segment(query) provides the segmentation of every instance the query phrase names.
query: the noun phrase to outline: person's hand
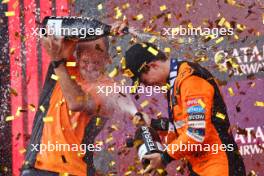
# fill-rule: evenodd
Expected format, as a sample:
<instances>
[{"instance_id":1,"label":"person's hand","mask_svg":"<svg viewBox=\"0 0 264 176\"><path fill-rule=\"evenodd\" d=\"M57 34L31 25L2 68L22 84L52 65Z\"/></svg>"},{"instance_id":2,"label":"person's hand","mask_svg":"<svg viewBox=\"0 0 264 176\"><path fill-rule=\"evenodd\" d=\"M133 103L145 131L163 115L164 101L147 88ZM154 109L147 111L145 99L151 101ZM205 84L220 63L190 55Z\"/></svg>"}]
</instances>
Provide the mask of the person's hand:
<instances>
[{"instance_id":1,"label":"person's hand","mask_svg":"<svg viewBox=\"0 0 264 176\"><path fill-rule=\"evenodd\" d=\"M151 122L151 120L147 114L143 112L139 112L142 114L143 118L142 120L142 117L138 115L134 115L132 121L133 124L136 125L143 125L150 126Z\"/></svg>"},{"instance_id":2,"label":"person's hand","mask_svg":"<svg viewBox=\"0 0 264 176\"><path fill-rule=\"evenodd\" d=\"M43 46L46 50L48 54L51 58L51 60L55 60L53 61L59 60L63 58L69 58L73 53L75 49L77 42L76 40L67 40L63 38L60 38L58 39L53 36L47 36L49 37L45 37L41 38L41 41Z\"/></svg>"},{"instance_id":3,"label":"person's hand","mask_svg":"<svg viewBox=\"0 0 264 176\"><path fill-rule=\"evenodd\" d=\"M151 175L155 174L156 173L156 169L163 169L164 167L164 165L162 163L161 154L159 153L152 153L154 154L144 155L143 158L146 159L150 160L150 164L146 167L143 173L144 174L151 173Z\"/></svg>"},{"instance_id":4,"label":"person's hand","mask_svg":"<svg viewBox=\"0 0 264 176\"><path fill-rule=\"evenodd\" d=\"M128 21L125 17L122 21L118 21L110 25L112 26L111 30L111 33L114 35L124 35L124 31L123 31L127 26L128 28Z\"/></svg>"}]
</instances>

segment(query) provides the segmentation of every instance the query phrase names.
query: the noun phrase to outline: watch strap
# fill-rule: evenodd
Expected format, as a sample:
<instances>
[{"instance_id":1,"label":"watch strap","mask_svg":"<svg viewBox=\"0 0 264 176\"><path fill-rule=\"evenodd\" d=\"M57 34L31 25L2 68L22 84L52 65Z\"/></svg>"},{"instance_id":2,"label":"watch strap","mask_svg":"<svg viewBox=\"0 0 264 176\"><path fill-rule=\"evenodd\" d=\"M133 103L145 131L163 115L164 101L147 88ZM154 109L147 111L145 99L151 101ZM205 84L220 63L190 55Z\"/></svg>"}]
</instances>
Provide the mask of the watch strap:
<instances>
[{"instance_id":1,"label":"watch strap","mask_svg":"<svg viewBox=\"0 0 264 176\"><path fill-rule=\"evenodd\" d=\"M59 65L64 64L66 64L66 59L64 58L61 59L56 61L52 61L51 64L52 65L54 69L59 67Z\"/></svg>"}]
</instances>

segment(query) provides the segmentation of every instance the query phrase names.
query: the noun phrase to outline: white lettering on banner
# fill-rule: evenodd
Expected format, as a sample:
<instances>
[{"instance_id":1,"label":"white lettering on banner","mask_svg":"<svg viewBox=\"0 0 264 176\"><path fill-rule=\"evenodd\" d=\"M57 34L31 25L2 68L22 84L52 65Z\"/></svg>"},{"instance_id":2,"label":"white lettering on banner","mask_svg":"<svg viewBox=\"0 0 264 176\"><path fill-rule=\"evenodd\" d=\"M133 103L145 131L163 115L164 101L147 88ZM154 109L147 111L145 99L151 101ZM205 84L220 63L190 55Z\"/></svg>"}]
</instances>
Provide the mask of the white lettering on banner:
<instances>
[{"instance_id":1,"label":"white lettering on banner","mask_svg":"<svg viewBox=\"0 0 264 176\"><path fill-rule=\"evenodd\" d=\"M247 75L259 72L261 70L264 68L264 52L263 54L264 49L264 45L263 44L263 48L258 48L256 44L255 46L251 47L248 47L234 48L233 51L231 55L235 60L235 64L237 64L240 68L242 72L242 73L238 70L240 69L235 69L234 75ZM219 50L221 51L216 52L214 57L216 62L219 62L216 64L220 64L222 67L226 68L226 59L221 59L221 61L220 62L218 58L227 58L228 54L228 53L223 50Z\"/></svg>"},{"instance_id":2,"label":"white lettering on banner","mask_svg":"<svg viewBox=\"0 0 264 176\"><path fill-rule=\"evenodd\" d=\"M249 127L245 128L246 134L235 134L235 140L238 144L239 146L239 150L242 156L243 155L259 154L263 153L264 145L264 137L263 128L264 126L258 126L256 127Z\"/></svg>"}]
</instances>

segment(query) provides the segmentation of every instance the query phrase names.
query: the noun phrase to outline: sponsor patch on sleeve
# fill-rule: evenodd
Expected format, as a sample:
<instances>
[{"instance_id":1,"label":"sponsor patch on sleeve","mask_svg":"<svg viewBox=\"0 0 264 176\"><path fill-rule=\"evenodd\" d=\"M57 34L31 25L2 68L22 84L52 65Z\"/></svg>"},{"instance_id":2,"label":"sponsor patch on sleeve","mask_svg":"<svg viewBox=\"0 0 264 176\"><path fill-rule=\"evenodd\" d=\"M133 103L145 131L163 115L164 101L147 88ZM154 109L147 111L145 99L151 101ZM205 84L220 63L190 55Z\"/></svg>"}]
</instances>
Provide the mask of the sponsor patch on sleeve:
<instances>
[{"instance_id":1,"label":"sponsor patch on sleeve","mask_svg":"<svg viewBox=\"0 0 264 176\"><path fill-rule=\"evenodd\" d=\"M189 127L187 130L186 134L191 138L196 141L199 142L203 142L205 137L205 129L197 129Z\"/></svg>"}]
</instances>

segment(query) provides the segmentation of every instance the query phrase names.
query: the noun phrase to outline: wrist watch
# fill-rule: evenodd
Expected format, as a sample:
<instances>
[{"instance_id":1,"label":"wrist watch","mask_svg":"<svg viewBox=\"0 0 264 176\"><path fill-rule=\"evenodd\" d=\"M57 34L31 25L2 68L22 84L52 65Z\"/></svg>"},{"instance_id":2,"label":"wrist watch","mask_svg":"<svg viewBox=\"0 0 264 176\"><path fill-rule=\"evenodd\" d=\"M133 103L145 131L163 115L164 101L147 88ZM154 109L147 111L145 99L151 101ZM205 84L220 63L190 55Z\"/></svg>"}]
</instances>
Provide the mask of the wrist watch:
<instances>
[{"instance_id":1,"label":"wrist watch","mask_svg":"<svg viewBox=\"0 0 264 176\"><path fill-rule=\"evenodd\" d=\"M51 64L52 65L54 69L59 67L59 65L67 63L66 62L66 58L62 58L62 59L56 61L52 61Z\"/></svg>"}]
</instances>

